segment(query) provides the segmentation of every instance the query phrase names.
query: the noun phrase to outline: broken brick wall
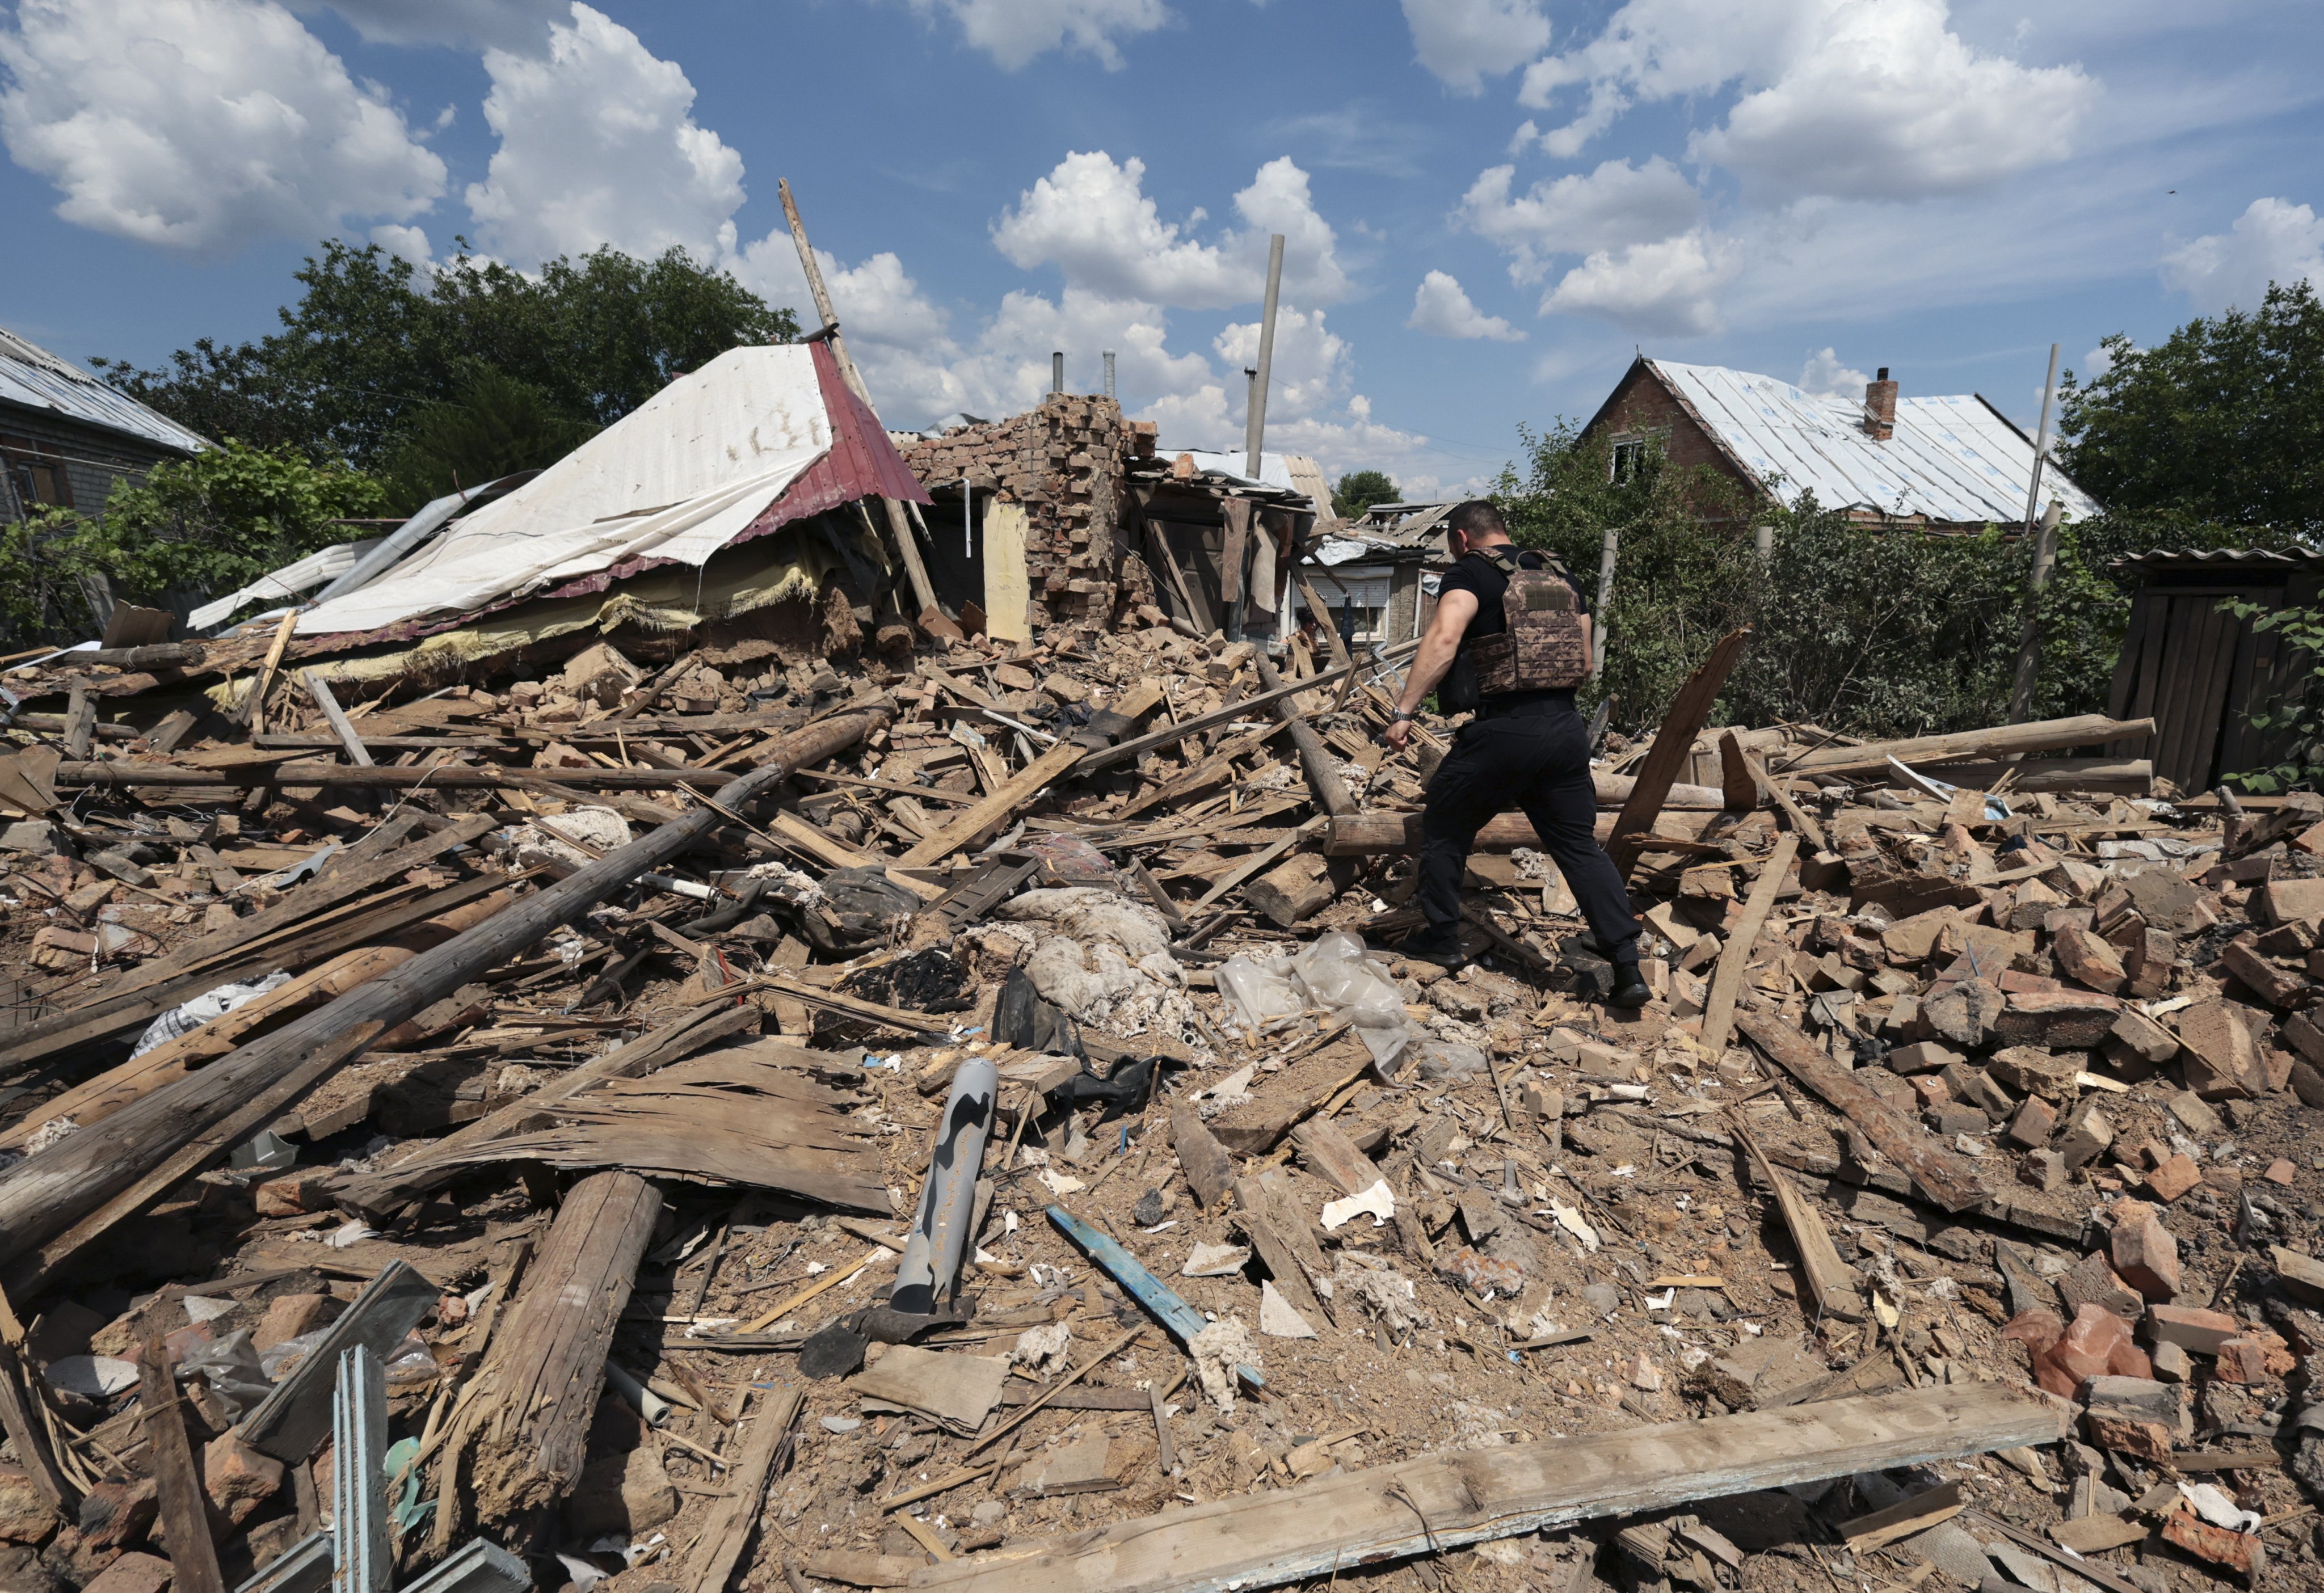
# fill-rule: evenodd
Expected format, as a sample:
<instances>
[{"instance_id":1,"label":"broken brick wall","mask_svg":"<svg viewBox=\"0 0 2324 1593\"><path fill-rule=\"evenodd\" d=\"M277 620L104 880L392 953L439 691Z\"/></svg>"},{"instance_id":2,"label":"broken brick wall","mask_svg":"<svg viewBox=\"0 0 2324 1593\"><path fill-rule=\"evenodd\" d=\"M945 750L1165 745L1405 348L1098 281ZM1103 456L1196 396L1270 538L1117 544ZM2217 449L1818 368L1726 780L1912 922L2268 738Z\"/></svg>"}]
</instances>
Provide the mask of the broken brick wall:
<instances>
[{"instance_id":1,"label":"broken brick wall","mask_svg":"<svg viewBox=\"0 0 2324 1593\"><path fill-rule=\"evenodd\" d=\"M1153 456L1157 429L1153 422L1125 420L1115 401L1088 395L1054 394L1028 412L901 448L902 458L928 488L957 484L964 477L1001 502L1022 505L1028 516L1027 550L1035 630L1058 624L1084 628L1109 628L1118 616L1153 601L1150 576L1138 552L1124 481L1127 460Z\"/></svg>"}]
</instances>

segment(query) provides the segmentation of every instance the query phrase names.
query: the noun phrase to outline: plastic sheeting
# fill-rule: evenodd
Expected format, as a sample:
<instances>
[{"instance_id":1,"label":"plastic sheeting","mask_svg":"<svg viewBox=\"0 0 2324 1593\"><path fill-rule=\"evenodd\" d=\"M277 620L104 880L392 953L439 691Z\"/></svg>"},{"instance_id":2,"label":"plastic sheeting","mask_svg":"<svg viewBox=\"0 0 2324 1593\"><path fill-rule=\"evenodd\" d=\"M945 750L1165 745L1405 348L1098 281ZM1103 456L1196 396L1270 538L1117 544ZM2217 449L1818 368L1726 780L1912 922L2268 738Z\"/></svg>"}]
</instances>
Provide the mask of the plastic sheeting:
<instances>
[{"instance_id":1,"label":"plastic sheeting","mask_svg":"<svg viewBox=\"0 0 2324 1593\"><path fill-rule=\"evenodd\" d=\"M1324 1010L1336 1021L1348 1021L1383 1069L1391 1069L1415 1037L1398 986L1367 958L1361 939L1344 931L1321 935L1294 956L1231 957L1214 971L1214 980L1231 1017L1240 1027L1261 1034L1291 1022L1310 1008Z\"/></svg>"},{"instance_id":2,"label":"plastic sheeting","mask_svg":"<svg viewBox=\"0 0 2324 1593\"><path fill-rule=\"evenodd\" d=\"M302 614L297 631L303 635L366 631L431 613L458 613L642 557L700 566L744 529L833 444L833 430L809 345L789 345L733 348L669 386L508 497L477 510L387 575Z\"/></svg>"}]
</instances>

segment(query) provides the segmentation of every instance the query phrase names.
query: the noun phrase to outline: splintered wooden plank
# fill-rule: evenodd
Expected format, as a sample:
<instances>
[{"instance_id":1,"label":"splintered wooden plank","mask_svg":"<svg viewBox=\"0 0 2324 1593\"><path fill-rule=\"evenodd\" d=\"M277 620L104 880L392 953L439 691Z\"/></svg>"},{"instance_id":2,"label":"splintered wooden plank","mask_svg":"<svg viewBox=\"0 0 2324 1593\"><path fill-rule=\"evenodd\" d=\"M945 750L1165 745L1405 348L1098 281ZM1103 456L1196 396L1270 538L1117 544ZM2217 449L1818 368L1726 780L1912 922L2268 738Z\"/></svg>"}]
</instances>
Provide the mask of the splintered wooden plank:
<instances>
[{"instance_id":1,"label":"splintered wooden plank","mask_svg":"<svg viewBox=\"0 0 2324 1593\"><path fill-rule=\"evenodd\" d=\"M1768 1014L1745 1013L1736 1017L1736 1027L1761 1051L1864 1132L1873 1146L1904 1173L1925 1198L1947 1211L1959 1211L1991 1200L1995 1192L1981 1181L1975 1165L1880 1097L1849 1071L1840 1067L1794 1026Z\"/></svg>"},{"instance_id":2,"label":"splintered wooden plank","mask_svg":"<svg viewBox=\"0 0 2324 1593\"><path fill-rule=\"evenodd\" d=\"M1720 1056L1730 1033L1735 1002L1748 966L1751 951L1770 913L1797 851L1799 835L1787 833L1779 838L1720 953L1707 999L1702 1027L1702 1045L1711 1057Z\"/></svg>"},{"instance_id":3,"label":"splintered wooden plank","mask_svg":"<svg viewBox=\"0 0 2324 1593\"><path fill-rule=\"evenodd\" d=\"M1017 1558L996 1554L917 1570L909 1586L951 1593L1212 1593L1265 1588L1574 1523L1849 1474L2056 1441L2057 1416L1995 1386L1975 1383L1646 1427L1495 1450L1449 1452L1317 1479L1289 1489L1215 1501L1061 1538Z\"/></svg>"},{"instance_id":4,"label":"splintered wooden plank","mask_svg":"<svg viewBox=\"0 0 2324 1593\"><path fill-rule=\"evenodd\" d=\"M1616 820L1608 850L1617 866L1626 876L1645 848L1643 844L1711 713L1720 691L1752 633L1747 626L1723 637L1680 689L1660 727L1630 792Z\"/></svg>"}]
</instances>

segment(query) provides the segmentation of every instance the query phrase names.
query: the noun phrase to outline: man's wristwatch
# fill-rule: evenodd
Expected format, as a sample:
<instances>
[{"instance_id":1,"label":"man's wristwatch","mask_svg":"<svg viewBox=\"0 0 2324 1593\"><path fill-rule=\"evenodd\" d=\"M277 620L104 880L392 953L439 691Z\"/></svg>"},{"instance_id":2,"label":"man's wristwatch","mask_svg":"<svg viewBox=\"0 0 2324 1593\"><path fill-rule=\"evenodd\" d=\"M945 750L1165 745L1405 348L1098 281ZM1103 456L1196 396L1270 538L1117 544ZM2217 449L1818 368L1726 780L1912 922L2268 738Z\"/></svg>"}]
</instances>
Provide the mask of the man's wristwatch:
<instances>
[{"instance_id":1,"label":"man's wristwatch","mask_svg":"<svg viewBox=\"0 0 2324 1593\"><path fill-rule=\"evenodd\" d=\"M1390 722L1410 722L1416 720L1416 712L1398 709L1391 714Z\"/></svg>"}]
</instances>

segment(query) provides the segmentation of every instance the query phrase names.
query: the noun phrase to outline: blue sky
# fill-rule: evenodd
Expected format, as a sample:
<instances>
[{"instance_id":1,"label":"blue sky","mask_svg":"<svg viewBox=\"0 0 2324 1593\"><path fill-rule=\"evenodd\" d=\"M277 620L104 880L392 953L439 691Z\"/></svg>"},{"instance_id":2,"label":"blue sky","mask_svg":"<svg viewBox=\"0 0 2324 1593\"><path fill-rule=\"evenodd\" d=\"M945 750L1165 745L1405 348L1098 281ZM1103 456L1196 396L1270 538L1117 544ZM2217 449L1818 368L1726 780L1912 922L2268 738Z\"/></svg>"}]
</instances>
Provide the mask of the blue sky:
<instances>
[{"instance_id":1,"label":"blue sky","mask_svg":"<svg viewBox=\"0 0 2324 1593\"><path fill-rule=\"evenodd\" d=\"M1910 394L1980 391L2031 426L2049 343L2081 372L2109 332L2147 344L2191 315L2255 300L2269 279L2324 278L2318 149L2324 8L2309 4L1920 0L829 0L649 6L604 0L22 0L0 8L0 322L63 355L155 360L195 338L262 335L317 238L374 239L424 261L461 236L520 267L605 243L642 253L681 243L781 303L805 297L774 189L788 178L826 264L842 322L891 426L1013 411L1047 388L1051 349L1066 351L1070 385L1095 388L1102 348L1119 350L1123 401L1176 447L1237 445L1268 233L1290 239L1268 438L1342 470L1379 465L1418 493L1487 480L1517 448L1517 428L1590 413L1637 350L1849 391L1885 364Z\"/></svg>"}]
</instances>

